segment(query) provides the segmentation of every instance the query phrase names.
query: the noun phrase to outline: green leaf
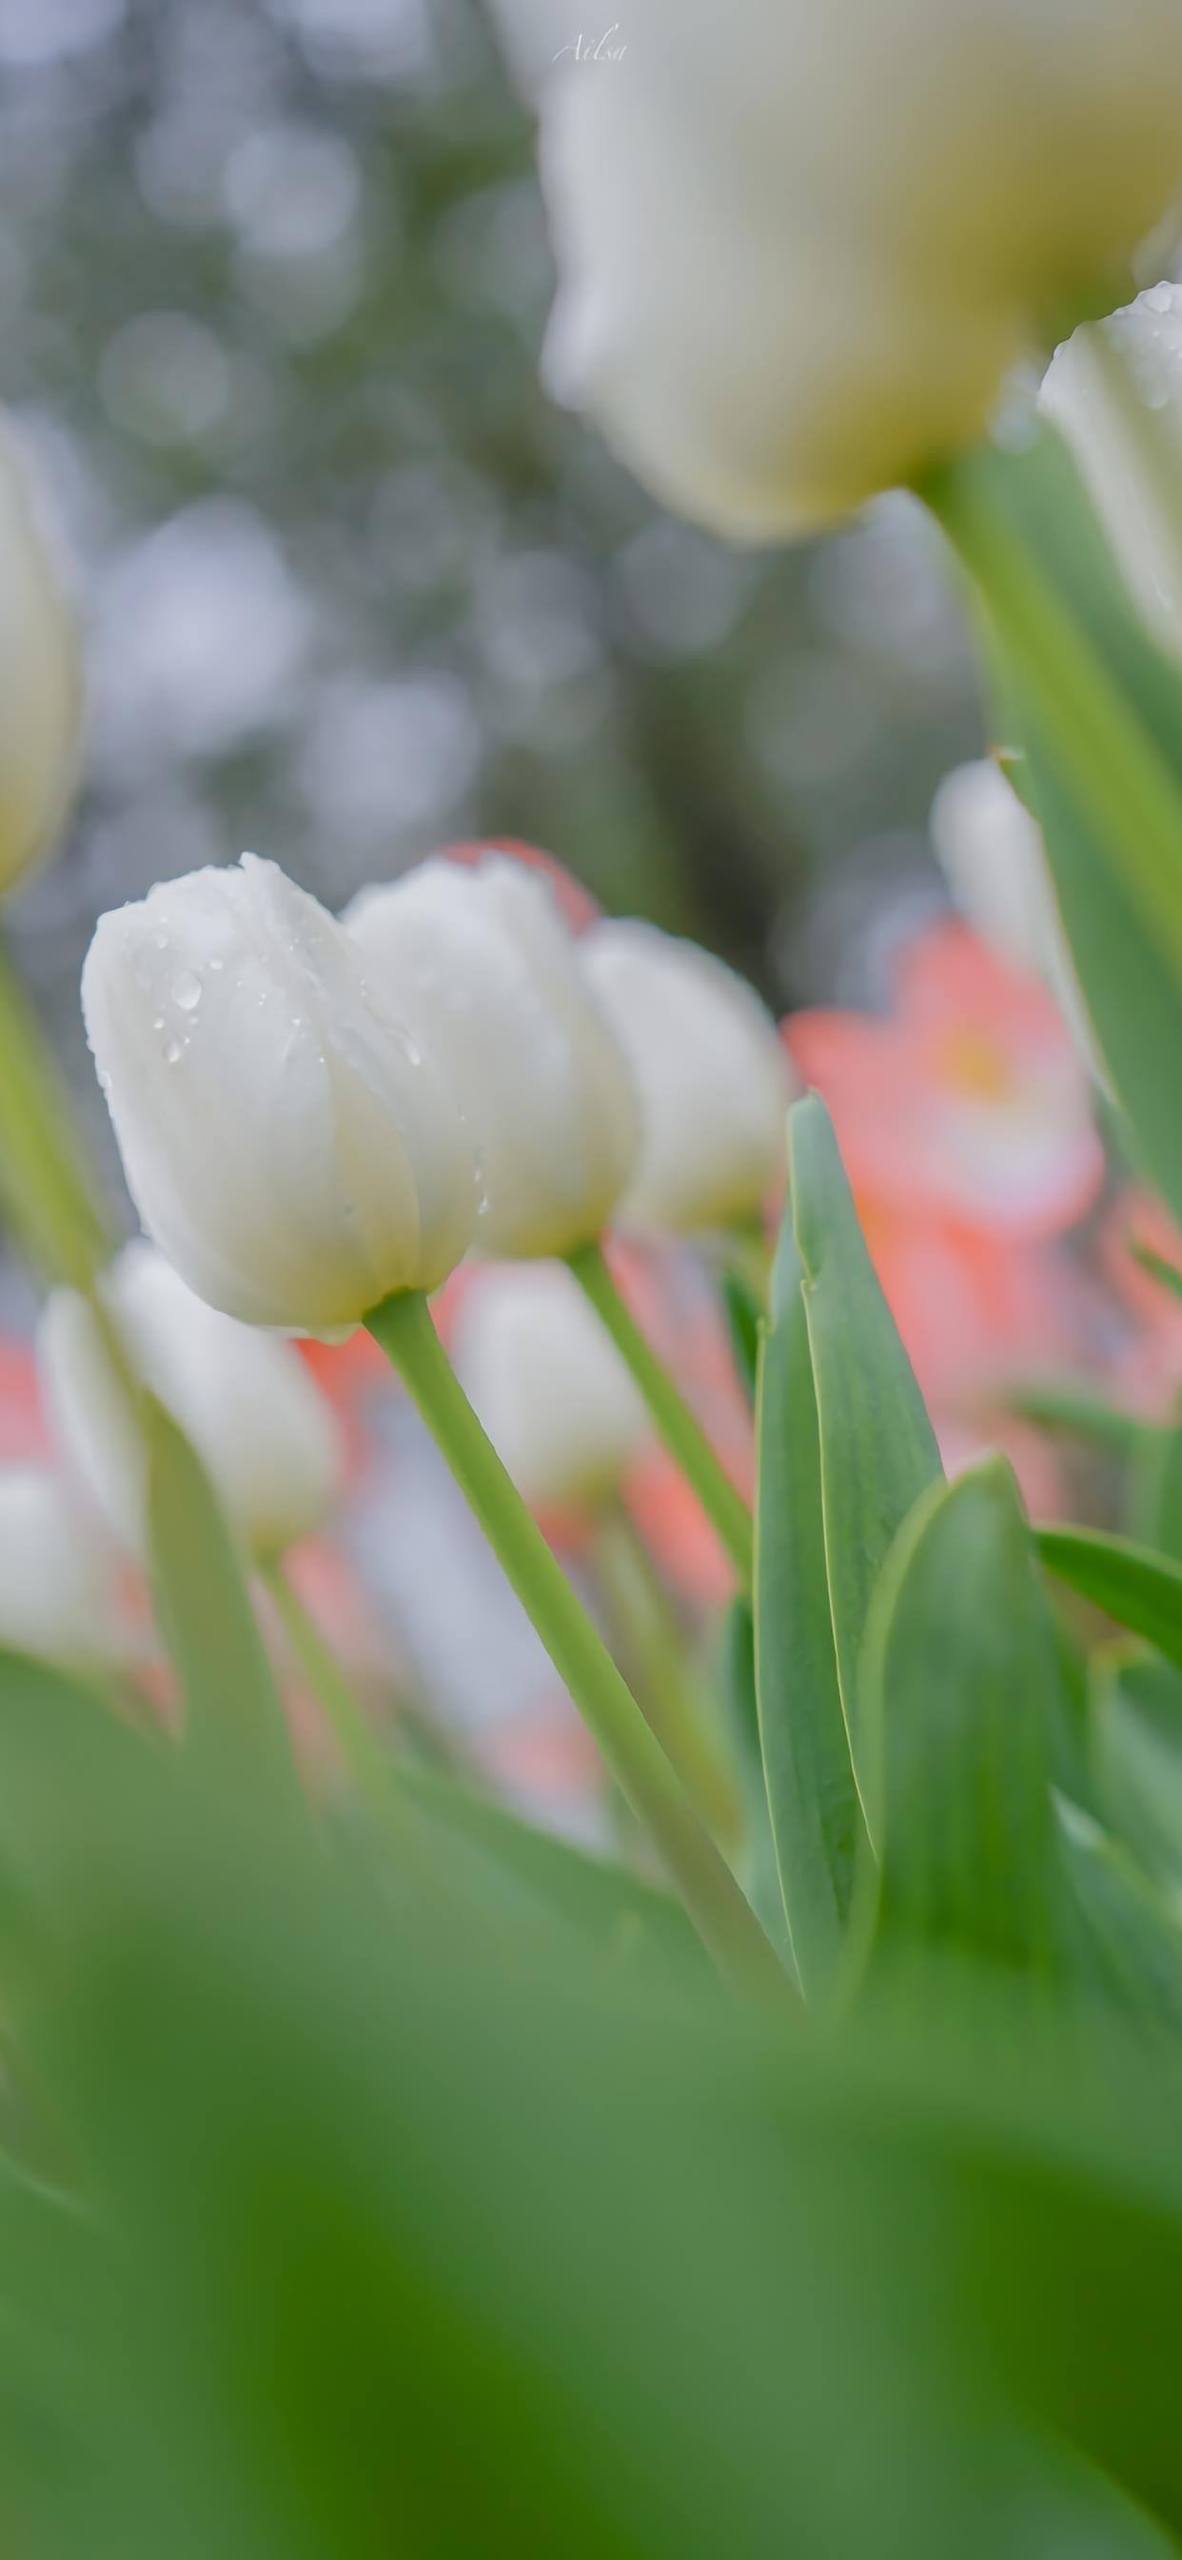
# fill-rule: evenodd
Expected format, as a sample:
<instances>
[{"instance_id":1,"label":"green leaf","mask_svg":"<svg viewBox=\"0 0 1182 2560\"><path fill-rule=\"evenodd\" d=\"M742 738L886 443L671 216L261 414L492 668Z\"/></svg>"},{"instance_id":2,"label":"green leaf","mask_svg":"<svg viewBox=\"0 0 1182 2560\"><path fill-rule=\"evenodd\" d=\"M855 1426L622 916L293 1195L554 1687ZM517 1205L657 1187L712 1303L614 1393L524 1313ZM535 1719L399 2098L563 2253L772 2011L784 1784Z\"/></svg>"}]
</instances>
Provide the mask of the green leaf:
<instances>
[{"instance_id":1,"label":"green leaf","mask_svg":"<svg viewBox=\"0 0 1182 2560\"><path fill-rule=\"evenodd\" d=\"M1182 1297L1182 1271L1148 1244L1134 1240L1129 1248L1133 1257L1149 1275L1158 1281L1165 1290L1176 1297Z\"/></svg>"},{"instance_id":2,"label":"green leaf","mask_svg":"<svg viewBox=\"0 0 1182 2560\"><path fill-rule=\"evenodd\" d=\"M1165 1889L1182 1890L1182 1674L1175 1665L1154 1656L1114 1649L1093 1667L1091 1742L1098 1802L1108 1827L1124 1840L1148 1875Z\"/></svg>"},{"instance_id":3,"label":"green leaf","mask_svg":"<svg viewBox=\"0 0 1182 2560\"><path fill-rule=\"evenodd\" d=\"M1129 1487L1130 1533L1135 1543L1160 1553L1177 1563L1182 1563L1182 1429L1155 1430L1142 1425Z\"/></svg>"},{"instance_id":4,"label":"green leaf","mask_svg":"<svg viewBox=\"0 0 1182 2560\"><path fill-rule=\"evenodd\" d=\"M1011 1470L996 1458L924 1494L898 1538L875 1599L866 1648L864 1690L868 1754L873 1775L872 1818L880 1853L877 1929L879 1938L961 1946L1020 1970L1048 1968L1054 1940L1055 1869L1050 1705L1059 1677L1057 1642Z\"/></svg>"},{"instance_id":5,"label":"green leaf","mask_svg":"<svg viewBox=\"0 0 1182 2560\"><path fill-rule=\"evenodd\" d=\"M722 1290L724 1308L736 1371L748 1400L753 1406L756 1397L760 1340L765 1321L758 1297L744 1274L731 1267L723 1275Z\"/></svg>"},{"instance_id":6,"label":"green leaf","mask_svg":"<svg viewBox=\"0 0 1182 2560\"><path fill-rule=\"evenodd\" d=\"M292 1788L294 1777L286 1726L239 1554L203 1466L177 1424L155 1398L143 1400L148 1459L150 1555L159 1621L181 1681L185 1704L187 1741L196 1749L230 1751L239 1759L253 1758Z\"/></svg>"},{"instance_id":7,"label":"green leaf","mask_svg":"<svg viewBox=\"0 0 1182 2560\"><path fill-rule=\"evenodd\" d=\"M819 1428L800 1259L790 1219L785 1217L773 1272L771 1320L763 1345L758 1394L758 1485L756 1551L756 1686L764 1771L783 1901L796 1966L806 1997L824 1988L833 1976L844 1939L865 1828L858 1799L839 1682L826 1567Z\"/></svg>"},{"instance_id":8,"label":"green leaf","mask_svg":"<svg viewBox=\"0 0 1182 2560\"><path fill-rule=\"evenodd\" d=\"M743 1887L764 1928L799 1983L799 1974L785 1907L770 1811L758 1709L755 1661L755 1619L750 1602L741 1595L733 1601L724 1621L720 1666L720 1690L722 1713L740 1786L743 1820L743 1851L737 1867Z\"/></svg>"},{"instance_id":9,"label":"green leaf","mask_svg":"<svg viewBox=\"0 0 1182 2560\"><path fill-rule=\"evenodd\" d=\"M1044 1529L1035 1533L1039 1552L1048 1570L1097 1608L1156 1647L1172 1661L1182 1666L1182 1568L1167 1558L1128 1541L1096 1532L1067 1529Z\"/></svg>"},{"instance_id":10,"label":"green leaf","mask_svg":"<svg viewBox=\"0 0 1182 2560\"><path fill-rule=\"evenodd\" d=\"M932 500L981 588L989 623L987 643L1001 693L1003 731L1021 744L1029 761L1027 797L1042 825L1056 896L1084 1000L1144 1169L1182 1216L1182 1133L1174 1100L1182 1073L1182 678L1141 624L1116 573L1078 475L1056 436L1046 429L1023 450L982 452L958 466ZM1046 677L1058 677L1059 640L1045 624L1044 603L1065 630L1068 653L1083 666L1084 687L1075 686L1070 750L1050 714ZM1115 756L1103 753L1097 707L1113 711L1129 749L1129 788ZM1146 784L1145 822L1135 784Z\"/></svg>"},{"instance_id":11,"label":"green leaf","mask_svg":"<svg viewBox=\"0 0 1182 2560\"><path fill-rule=\"evenodd\" d=\"M866 1247L828 1111L815 1094L796 1104L788 1120L791 1200L816 1398L827 1576L839 1682L847 1727L858 1767L858 1667L871 1596L891 1544L917 1500L942 1473L932 1425Z\"/></svg>"},{"instance_id":12,"label":"green leaf","mask_svg":"<svg viewBox=\"0 0 1182 2560\"><path fill-rule=\"evenodd\" d=\"M1063 1931L1076 1984L1105 1998L1118 2014L1165 2029L1174 2041L1182 2032L1182 1935L1153 1884L1138 1869L1121 1843L1112 1839L1091 1817L1061 1799L1058 1804L1062 1869L1067 1889Z\"/></svg>"}]
</instances>

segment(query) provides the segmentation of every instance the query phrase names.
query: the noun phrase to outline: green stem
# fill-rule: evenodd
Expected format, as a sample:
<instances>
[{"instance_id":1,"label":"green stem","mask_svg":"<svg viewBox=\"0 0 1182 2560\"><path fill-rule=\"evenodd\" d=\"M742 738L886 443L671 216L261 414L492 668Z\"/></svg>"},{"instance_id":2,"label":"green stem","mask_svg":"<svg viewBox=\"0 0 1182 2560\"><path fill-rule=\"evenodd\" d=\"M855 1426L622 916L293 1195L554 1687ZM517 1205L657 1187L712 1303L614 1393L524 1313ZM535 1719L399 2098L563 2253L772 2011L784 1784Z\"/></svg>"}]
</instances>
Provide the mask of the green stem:
<instances>
[{"instance_id":1,"label":"green stem","mask_svg":"<svg viewBox=\"0 0 1182 2560\"><path fill-rule=\"evenodd\" d=\"M1182 899L1179 895L1182 797L1153 738L1109 675L1087 634L1070 615L969 460L934 473L919 489L976 589L1014 671L1027 691L1046 741L1077 784L1150 931L1164 943L1182 969Z\"/></svg>"},{"instance_id":2,"label":"green stem","mask_svg":"<svg viewBox=\"0 0 1182 2560\"><path fill-rule=\"evenodd\" d=\"M296 1591L281 1560L275 1560L259 1566L260 1577L271 1596L289 1644L323 1710L358 1792L373 1805L388 1806L397 1784L392 1757L382 1749L349 1682L314 1619Z\"/></svg>"},{"instance_id":3,"label":"green stem","mask_svg":"<svg viewBox=\"0 0 1182 2560\"><path fill-rule=\"evenodd\" d=\"M738 1884L692 1807L670 1763L479 1423L442 1349L423 1296L400 1292L383 1301L366 1319L369 1331L398 1370L560 1675L637 1814L647 1825L703 1941L735 1984L763 1996L787 1996L787 1978Z\"/></svg>"},{"instance_id":4,"label":"green stem","mask_svg":"<svg viewBox=\"0 0 1182 2560\"><path fill-rule=\"evenodd\" d=\"M707 1436L621 1297L599 1245L588 1245L569 1256L569 1266L629 1368L644 1399L658 1435L686 1477L736 1567L746 1588L750 1586L753 1557L753 1528L750 1511L724 1469Z\"/></svg>"},{"instance_id":5,"label":"green stem","mask_svg":"<svg viewBox=\"0 0 1182 2560\"><path fill-rule=\"evenodd\" d=\"M601 1521L595 1552L596 1569L613 1628L617 1631L624 1659L635 1669L638 1698L652 1728L716 1838L729 1848L741 1838L741 1809L733 1775L688 1660L686 1638L642 1539L624 1509L616 1508Z\"/></svg>"},{"instance_id":6,"label":"green stem","mask_svg":"<svg viewBox=\"0 0 1182 2560\"><path fill-rule=\"evenodd\" d=\"M13 1227L30 1255L50 1277L89 1291L108 1254L104 1222L74 1147L69 1101L33 1010L21 986L4 943L0 939L0 1189Z\"/></svg>"}]
</instances>

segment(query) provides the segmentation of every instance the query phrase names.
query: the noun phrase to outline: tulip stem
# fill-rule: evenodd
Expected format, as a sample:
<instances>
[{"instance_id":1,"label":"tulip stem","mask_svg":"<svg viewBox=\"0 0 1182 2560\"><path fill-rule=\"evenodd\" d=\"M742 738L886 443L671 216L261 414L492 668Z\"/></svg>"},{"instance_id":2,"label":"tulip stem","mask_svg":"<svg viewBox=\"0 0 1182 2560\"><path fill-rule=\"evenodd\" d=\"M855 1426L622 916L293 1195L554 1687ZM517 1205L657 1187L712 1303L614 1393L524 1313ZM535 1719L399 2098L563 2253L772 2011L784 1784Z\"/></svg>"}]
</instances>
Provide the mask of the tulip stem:
<instances>
[{"instance_id":1,"label":"tulip stem","mask_svg":"<svg viewBox=\"0 0 1182 2560\"><path fill-rule=\"evenodd\" d=\"M362 1796L375 1805L388 1803L397 1783L392 1757L381 1748L348 1679L296 1589L282 1560L275 1560L260 1566L260 1578L270 1595L289 1645L328 1721L350 1775Z\"/></svg>"},{"instance_id":2,"label":"tulip stem","mask_svg":"<svg viewBox=\"0 0 1182 2560\"><path fill-rule=\"evenodd\" d=\"M621 1505L602 1519L596 1544L595 1564L622 1659L630 1668L642 1710L717 1840L729 1848L741 1840L742 1818L737 1789L723 1744L689 1660L686 1638L652 1559L630 1516Z\"/></svg>"},{"instance_id":3,"label":"tulip stem","mask_svg":"<svg viewBox=\"0 0 1182 2560\"><path fill-rule=\"evenodd\" d=\"M31 1257L49 1277L89 1291L106 1257L103 1220L74 1146L69 1102L36 1016L21 985L5 943L0 938L0 1187L12 1225Z\"/></svg>"},{"instance_id":4,"label":"tulip stem","mask_svg":"<svg viewBox=\"0 0 1182 2560\"><path fill-rule=\"evenodd\" d=\"M695 1811L669 1761L471 1408L440 1343L423 1295L396 1292L367 1316L367 1328L398 1370L565 1685L634 1810L648 1828L706 1946L735 1986L764 1997L790 1997L786 1975L745 1896Z\"/></svg>"},{"instance_id":5,"label":"tulip stem","mask_svg":"<svg viewBox=\"0 0 1182 2560\"><path fill-rule=\"evenodd\" d=\"M623 1300L599 1245L588 1245L569 1256L569 1267L633 1375L659 1436L691 1486L736 1567L746 1589L750 1587L753 1562L753 1526L749 1508L724 1469L705 1432Z\"/></svg>"},{"instance_id":6,"label":"tulip stem","mask_svg":"<svg viewBox=\"0 0 1182 2560\"><path fill-rule=\"evenodd\" d=\"M1033 710L1039 729L1087 801L1110 855L1149 930L1182 965L1182 871L1182 795L1152 734L1110 675L1089 634L1060 597L1004 508L992 479L970 458L932 475L918 490L945 533Z\"/></svg>"}]
</instances>

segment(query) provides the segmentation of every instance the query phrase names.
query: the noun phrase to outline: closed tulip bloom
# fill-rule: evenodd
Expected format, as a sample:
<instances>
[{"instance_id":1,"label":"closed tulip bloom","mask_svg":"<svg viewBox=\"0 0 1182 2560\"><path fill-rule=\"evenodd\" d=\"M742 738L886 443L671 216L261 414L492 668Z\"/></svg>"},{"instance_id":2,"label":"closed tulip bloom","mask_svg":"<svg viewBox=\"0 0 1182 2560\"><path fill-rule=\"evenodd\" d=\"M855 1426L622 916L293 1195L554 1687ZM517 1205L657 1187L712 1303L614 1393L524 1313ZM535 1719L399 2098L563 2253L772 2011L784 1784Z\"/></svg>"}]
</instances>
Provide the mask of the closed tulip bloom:
<instances>
[{"instance_id":1,"label":"closed tulip bloom","mask_svg":"<svg viewBox=\"0 0 1182 2560\"><path fill-rule=\"evenodd\" d=\"M104 1297L132 1369L174 1416L201 1455L228 1514L248 1548L261 1557L274 1556L321 1525L332 1505L342 1475L343 1455L335 1418L297 1352L287 1343L205 1305L152 1246L139 1240L125 1249L106 1278ZM139 1554L146 1542L143 1442L90 1303L74 1291L58 1290L45 1308L39 1344L42 1378L62 1455L122 1543Z\"/></svg>"},{"instance_id":2,"label":"closed tulip bloom","mask_svg":"<svg viewBox=\"0 0 1182 2560\"><path fill-rule=\"evenodd\" d=\"M789 1064L774 1021L753 989L715 955L642 922L603 920L580 943L584 967L627 1055L641 1103L641 1144L633 1179L620 1206L619 1224L641 1230L683 1233L742 1224L757 1216L784 1168L787 1108L793 1088Z\"/></svg>"},{"instance_id":3,"label":"closed tulip bloom","mask_svg":"<svg viewBox=\"0 0 1182 2560\"><path fill-rule=\"evenodd\" d=\"M546 358L557 395L588 408L641 477L682 511L735 536L763 539L823 525L979 437L1013 360L1044 340L1057 311L1118 282L1133 249L1159 221L1182 182L1182 14L1172 0L735 0L722 20L713 0L652 0L595 59L565 35L548 0L500 0L499 12L541 90L541 164L561 279Z\"/></svg>"},{"instance_id":4,"label":"closed tulip bloom","mask_svg":"<svg viewBox=\"0 0 1182 2560\"><path fill-rule=\"evenodd\" d=\"M358 946L328 914L270 863L248 856L232 870L206 869L166 884L100 920L83 970L82 993L87 1032L118 1139L129 1189L146 1230L200 1298L248 1323L319 1333L352 1328L391 1291L429 1289L444 1279L472 1239L477 1186L469 1141L453 1101L431 1060L377 992Z\"/></svg>"},{"instance_id":5,"label":"closed tulip bloom","mask_svg":"<svg viewBox=\"0 0 1182 2560\"><path fill-rule=\"evenodd\" d=\"M142 1648L120 1587L118 1555L62 1479L47 1468L28 1466L0 1470L0 1646L73 1667L98 1671L131 1662Z\"/></svg>"},{"instance_id":6,"label":"closed tulip bloom","mask_svg":"<svg viewBox=\"0 0 1182 2560\"><path fill-rule=\"evenodd\" d=\"M1182 542L1179 538L1176 485L1160 486L1151 461L1151 448L1135 406L1140 397L1153 413L1149 430L1167 465L1182 471L1182 286L1160 282L1103 323L1079 328L1055 353L1041 388L1040 406L1069 443L1133 597L1161 644L1182 657Z\"/></svg>"},{"instance_id":7,"label":"closed tulip bloom","mask_svg":"<svg viewBox=\"0 0 1182 2560\"><path fill-rule=\"evenodd\" d=\"M12 890L51 846L74 787L79 747L81 704L81 665L77 635L38 516L28 471L11 432L0 418L0 895Z\"/></svg>"},{"instance_id":8,"label":"closed tulip bloom","mask_svg":"<svg viewBox=\"0 0 1182 2560\"><path fill-rule=\"evenodd\" d=\"M456 1366L475 1410L524 1498L540 1512L598 1507L611 1498L631 1464L651 1440L645 1409L631 1376L567 1270L558 1263L490 1266L465 1298L455 1345Z\"/></svg>"},{"instance_id":9,"label":"closed tulip bloom","mask_svg":"<svg viewBox=\"0 0 1182 2560\"><path fill-rule=\"evenodd\" d=\"M482 1252L516 1258L561 1255L599 1236L633 1167L638 1137L636 1101L624 1056L580 968L579 953L544 879L504 856L492 855L472 869L434 858L392 885L361 893L345 919L375 985L443 1068L476 1150L482 1196L477 1241Z\"/></svg>"},{"instance_id":10,"label":"closed tulip bloom","mask_svg":"<svg viewBox=\"0 0 1182 2560\"><path fill-rule=\"evenodd\" d=\"M1005 960L1044 978L1092 1071L1104 1078L1057 906L1039 826L993 760L979 759L954 769L943 779L932 805L930 824L934 847L959 908L976 931Z\"/></svg>"}]
</instances>

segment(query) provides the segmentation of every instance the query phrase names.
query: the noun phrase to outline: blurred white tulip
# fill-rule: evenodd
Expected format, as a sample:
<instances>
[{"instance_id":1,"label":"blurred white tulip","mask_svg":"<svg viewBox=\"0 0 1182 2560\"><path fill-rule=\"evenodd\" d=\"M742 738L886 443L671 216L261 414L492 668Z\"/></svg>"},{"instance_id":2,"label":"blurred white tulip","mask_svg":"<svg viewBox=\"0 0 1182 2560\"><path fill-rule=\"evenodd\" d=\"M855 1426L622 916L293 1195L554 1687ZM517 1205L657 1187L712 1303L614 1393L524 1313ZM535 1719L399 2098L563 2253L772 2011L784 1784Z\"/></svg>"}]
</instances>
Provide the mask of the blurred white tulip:
<instances>
[{"instance_id":1,"label":"blurred white tulip","mask_svg":"<svg viewBox=\"0 0 1182 2560\"><path fill-rule=\"evenodd\" d=\"M1162 217L1182 182L1182 11L1169 0L897 0L735 0L721 16L714 0L648 0L600 51L583 41L553 0L496 0L509 43L540 95L542 170L561 278L546 359L557 395L588 407L639 474L682 511L739 538L777 537L831 521L878 491L904 482L982 433L1009 365L1046 335L1058 312L1106 288L1115 300L1130 254Z\"/></svg>"},{"instance_id":2,"label":"blurred white tulip","mask_svg":"<svg viewBox=\"0 0 1182 2560\"><path fill-rule=\"evenodd\" d=\"M492 854L473 868L434 858L389 886L360 893L344 919L377 988L444 1070L475 1147L482 1195L477 1244L486 1253L521 1258L562 1254L599 1236L632 1169L638 1136L636 1103L627 1065L579 965L579 948L563 924L548 883L511 858Z\"/></svg>"},{"instance_id":3,"label":"blurred white tulip","mask_svg":"<svg viewBox=\"0 0 1182 2560\"><path fill-rule=\"evenodd\" d=\"M376 992L356 942L273 864L248 856L234 869L197 871L100 918L83 971L82 996L88 1036L142 1224L200 1297L247 1322L312 1333L351 1328L392 1291L431 1288L447 1275L471 1241L477 1206L475 1167L463 1124L434 1065Z\"/></svg>"},{"instance_id":4,"label":"blurred white tulip","mask_svg":"<svg viewBox=\"0 0 1182 2560\"><path fill-rule=\"evenodd\" d=\"M131 1663L144 1648L120 1585L121 1566L118 1554L63 1480L48 1468L24 1466L0 1470L0 1645L81 1670L104 1670Z\"/></svg>"},{"instance_id":5,"label":"blurred white tulip","mask_svg":"<svg viewBox=\"0 0 1182 2560\"><path fill-rule=\"evenodd\" d=\"M79 752L82 692L79 641L39 519L27 465L10 430L0 416L0 895L10 892L52 846L74 788Z\"/></svg>"},{"instance_id":6,"label":"blurred white tulip","mask_svg":"<svg viewBox=\"0 0 1182 2560\"><path fill-rule=\"evenodd\" d=\"M1007 961L1044 978L1094 1075L1105 1079L1062 924L1047 863L1041 829L995 762L982 758L953 769L940 784L931 808L930 827L934 848L959 908L976 931Z\"/></svg>"},{"instance_id":7,"label":"blurred white tulip","mask_svg":"<svg viewBox=\"0 0 1182 2560\"><path fill-rule=\"evenodd\" d=\"M143 1240L128 1245L107 1275L103 1295L133 1371L171 1412L201 1455L231 1521L250 1550L265 1559L319 1528L331 1508L343 1471L343 1450L332 1410L292 1346L217 1311L197 1298L161 1254ZM137 1555L146 1549L146 1486L142 1440L90 1303L75 1291L57 1290L45 1309L39 1339L41 1374L61 1454L116 1535Z\"/></svg>"},{"instance_id":8,"label":"blurred white tulip","mask_svg":"<svg viewBox=\"0 0 1182 2560\"><path fill-rule=\"evenodd\" d=\"M713 954L643 922L603 920L579 944L584 968L629 1060L641 1105L641 1145L633 1177L618 1211L619 1224L677 1234L740 1225L758 1216L785 1165L787 1108L794 1088L790 1067L773 1018L750 985Z\"/></svg>"},{"instance_id":9,"label":"blurred white tulip","mask_svg":"<svg viewBox=\"0 0 1182 2560\"><path fill-rule=\"evenodd\" d=\"M493 1265L479 1275L463 1305L456 1341L456 1367L476 1412L523 1497L538 1510L599 1506L610 1499L651 1434L644 1405L626 1367L569 1273L561 1264Z\"/></svg>"},{"instance_id":10,"label":"blurred white tulip","mask_svg":"<svg viewBox=\"0 0 1182 2560\"><path fill-rule=\"evenodd\" d=\"M1040 391L1040 406L1070 444L1134 600L1161 643L1177 657L1182 652L1182 286L1160 282L1140 294L1133 303L1101 323L1080 328L1055 352ZM1164 491L1152 463L1146 423L1173 483ZM1139 398L1154 414L1149 423L1137 416Z\"/></svg>"}]
</instances>

